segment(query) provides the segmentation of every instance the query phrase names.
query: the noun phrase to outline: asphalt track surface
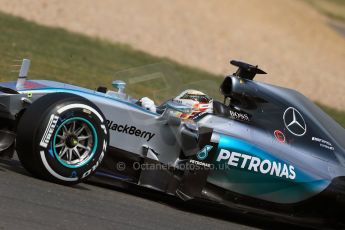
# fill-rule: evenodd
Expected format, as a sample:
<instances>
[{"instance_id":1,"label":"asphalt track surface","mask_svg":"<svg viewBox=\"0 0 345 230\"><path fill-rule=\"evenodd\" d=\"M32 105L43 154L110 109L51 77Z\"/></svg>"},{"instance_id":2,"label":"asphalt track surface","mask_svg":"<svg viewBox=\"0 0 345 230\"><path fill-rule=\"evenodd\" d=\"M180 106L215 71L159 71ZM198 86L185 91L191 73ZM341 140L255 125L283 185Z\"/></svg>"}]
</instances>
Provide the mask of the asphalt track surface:
<instances>
[{"instance_id":1,"label":"asphalt track surface","mask_svg":"<svg viewBox=\"0 0 345 230\"><path fill-rule=\"evenodd\" d=\"M289 230L289 226L278 224L273 224L266 220L258 221L251 217L246 215L234 213L220 207L215 207L205 204L183 202L176 198L144 189L123 188L106 186L102 186L94 183L82 184L72 187L63 186L47 182L31 177L21 166L18 160L6 160L0 159L0 229L84 229L163 229L237 229L241 230L252 229L280 229L284 226Z\"/></svg>"}]
</instances>

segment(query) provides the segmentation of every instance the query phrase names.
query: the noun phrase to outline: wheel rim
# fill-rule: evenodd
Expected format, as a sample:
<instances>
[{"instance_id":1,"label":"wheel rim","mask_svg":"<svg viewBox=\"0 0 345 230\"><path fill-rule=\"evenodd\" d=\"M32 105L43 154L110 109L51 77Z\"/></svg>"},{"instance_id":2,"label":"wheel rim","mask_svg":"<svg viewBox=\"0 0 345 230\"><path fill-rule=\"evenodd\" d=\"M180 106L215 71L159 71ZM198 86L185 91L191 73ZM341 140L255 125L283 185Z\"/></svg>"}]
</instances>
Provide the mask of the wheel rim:
<instances>
[{"instance_id":1,"label":"wheel rim","mask_svg":"<svg viewBox=\"0 0 345 230\"><path fill-rule=\"evenodd\" d=\"M77 168L82 166L89 162L92 158L96 150L97 146L98 139L96 131L92 123L83 118L77 117L65 120L58 128L54 136L52 147L57 160L63 165L70 168Z\"/></svg>"}]
</instances>

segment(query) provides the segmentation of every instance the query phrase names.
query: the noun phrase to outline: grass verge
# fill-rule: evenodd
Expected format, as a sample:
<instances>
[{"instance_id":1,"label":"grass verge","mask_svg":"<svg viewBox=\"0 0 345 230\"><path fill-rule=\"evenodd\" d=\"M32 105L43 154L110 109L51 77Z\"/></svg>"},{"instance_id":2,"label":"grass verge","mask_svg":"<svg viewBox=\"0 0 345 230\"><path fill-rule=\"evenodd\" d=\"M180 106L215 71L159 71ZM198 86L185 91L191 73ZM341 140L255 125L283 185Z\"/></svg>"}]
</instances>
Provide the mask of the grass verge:
<instances>
[{"instance_id":1,"label":"grass verge","mask_svg":"<svg viewBox=\"0 0 345 230\"><path fill-rule=\"evenodd\" d=\"M315 8L322 13L335 20L345 23L345 1L343 0L304 0L306 1Z\"/></svg>"}]
</instances>

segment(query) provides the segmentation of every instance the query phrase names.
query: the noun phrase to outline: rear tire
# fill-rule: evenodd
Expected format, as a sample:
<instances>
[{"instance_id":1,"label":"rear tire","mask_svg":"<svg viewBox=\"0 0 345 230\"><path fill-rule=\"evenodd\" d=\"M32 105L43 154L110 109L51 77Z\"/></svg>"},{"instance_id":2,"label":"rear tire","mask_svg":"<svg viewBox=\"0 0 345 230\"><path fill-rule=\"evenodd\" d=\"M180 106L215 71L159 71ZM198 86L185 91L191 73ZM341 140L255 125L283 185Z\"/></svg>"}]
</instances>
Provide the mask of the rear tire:
<instances>
[{"instance_id":1,"label":"rear tire","mask_svg":"<svg viewBox=\"0 0 345 230\"><path fill-rule=\"evenodd\" d=\"M18 156L24 168L36 177L46 180L66 185L71 185L79 183L83 181L93 174L102 161L107 150L109 139L109 134L104 116L100 110L91 102L82 97L73 94L61 93L54 93L43 96L33 103L25 112L19 122L17 131L16 148Z\"/></svg>"}]
</instances>

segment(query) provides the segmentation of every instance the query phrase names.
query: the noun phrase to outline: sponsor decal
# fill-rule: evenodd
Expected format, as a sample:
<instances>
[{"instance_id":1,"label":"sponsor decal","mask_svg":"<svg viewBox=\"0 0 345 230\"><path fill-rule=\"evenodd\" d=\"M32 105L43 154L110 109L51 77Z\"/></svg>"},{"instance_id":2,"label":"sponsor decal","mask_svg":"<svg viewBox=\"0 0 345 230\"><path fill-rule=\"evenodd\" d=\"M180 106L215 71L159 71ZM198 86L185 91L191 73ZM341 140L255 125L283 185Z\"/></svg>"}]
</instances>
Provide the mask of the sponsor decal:
<instances>
[{"instance_id":1,"label":"sponsor decal","mask_svg":"<svg viewBox=\"0 0 345 230\"><path fill-rule=\"evenodd\" d=\"M251 171L278 177L293 180L296 178L296 175L294 166L290 165L280 162L267 159L261 159L257 157L242 153L239 153L234 151L232 152L228 150L221 148L216 160L218 162L222 162L226 161L226 162L230 167L234 167L244 169Z\"/></svg>"},{"instance_id":2,"label":"sponsor decal","mask_svg":"<svg viewBox=\"0 0 345 230\"><path fill-rule=\"evenodd\" d=\"M150 132L141 130L134 126L125 124L126 125L117 124L113 121L109 120L106 120L106 122L108 129L114 131L125 134L142 138L149 142L155 135L155 134Z\"/></svg>"},{"instance_id":3,"label":"sponsor decal","mask_svg":"<svg viewBox=\"0 0 345 230\"><path fill-rule=\"evenodd\" d=\"M250 121L250 117L249 114L242 112L235 111L231 110L230 111L229 109L230 115L231 118L236 120L249 122Z\"/></svg>"},{"instance_id":4,"label":"sponsor decal","mask_svg":"<svg viewBox=\"0 0 345 230\"><path fill-rule=\"evenodd\" d=\"M52 114L50 118L46 129L42 138L40 142L40 146L44 148L48 148L47 147L52 137L52 135L54 131L56 126L59 119L59 117L53 114Z\"/></svg>"},{"instance_id":5,"label":"sponsor decal","mask_svg":"<svg viewBox=\"0 0 345 230\"><path fill-rule=\"evenodd\" d=\"M214 146L206 145L202 150L197 153L197 159L200 160L205 160L207 158L209 151L211 151L213 147Z\"/></svg>"},{"instance_id":6,"label":"sponsor decal","mask_svg":"<svg viewBox=\"0 0 345 230\"><path fill-rule=\"evenodd\" d=\"M207 112L199 112L201 113L197 113L195 116L194 115L192 119L195 121L197 121L201 119L207 115L209 113Z\"/></svg>"},{"instance_id":7,"label":"sponsor decal","mask_svg":"<svg viewBox=\"0 0 345 230\"><path fill-rule=\"evenodd\" d=\"M320 144L319 145L319 146L326 149L333 151L334 151L334 147L333 147L332 143L331 143L328 141L324 140L320 138L314 137L312 137L312 141Z\"/></svg>"},{"instance_id":8,"label":"sponsor decal","mask_svg":"<svg viewBox=\"0 0 345 230\"><path fill-rule=\"evenodd\" d=\"M286 141L286 140L285 136L283 132L279 130L275 130L274 133L274 135L277 141L281 143L285 143Z\"/></svg>"},{"instance_id":9,"label":"sponsor decal","mask_svg":"<svg viewBox=\"0 0 345 230\"><path fill-rule=\"evenodd\" d=\"M211 165L211 164L203 162L198 161L191 159L189 162L193 164L199 165L200 166L209 167L210 169Z\"/></svg>"},{"instance_id":10,"label":"sponsor decal","mask_svg":"<svg viewBox=\"0 0 345 230\"><path fill-rule=\"evenodd\" d=\"M306 123L302 115L298 110L293 107L290 107L286 109L283 115L284 124L286 128L287 128L289 132L296 136L302 136L306 133L307 129Z\"/></svg>"}]
</instances>

